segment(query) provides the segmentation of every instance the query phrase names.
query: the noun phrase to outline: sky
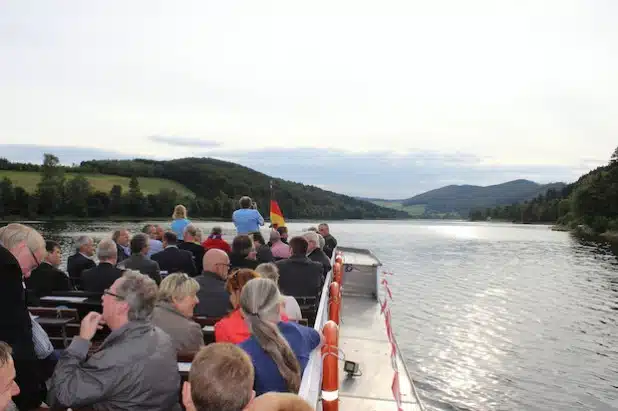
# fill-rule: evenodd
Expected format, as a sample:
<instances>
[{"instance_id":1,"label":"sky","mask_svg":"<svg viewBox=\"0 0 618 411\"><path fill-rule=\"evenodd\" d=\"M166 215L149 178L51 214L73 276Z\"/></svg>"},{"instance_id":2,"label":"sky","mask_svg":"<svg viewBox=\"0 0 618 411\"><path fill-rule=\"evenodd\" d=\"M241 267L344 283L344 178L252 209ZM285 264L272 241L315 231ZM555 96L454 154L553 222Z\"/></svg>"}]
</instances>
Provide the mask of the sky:
<instances>
[{"instance_id":1,"label":"sky","mask_svg":"<svg viewBox=\"0 0 618 411\"><path fill-rule=\"evenodd\" d=\"M269 174L356 196L402 198L449 184L493 184L523 177L539 182L572 181L590 169L607 162L618 141L618 4L613 0L539 0L329 1L164 1L0 0L0 156L13 160L40 162L43 152L51 150L66 164L94 158L169 158L209 156L237 162Z\"/></svg>"}]
</instances>

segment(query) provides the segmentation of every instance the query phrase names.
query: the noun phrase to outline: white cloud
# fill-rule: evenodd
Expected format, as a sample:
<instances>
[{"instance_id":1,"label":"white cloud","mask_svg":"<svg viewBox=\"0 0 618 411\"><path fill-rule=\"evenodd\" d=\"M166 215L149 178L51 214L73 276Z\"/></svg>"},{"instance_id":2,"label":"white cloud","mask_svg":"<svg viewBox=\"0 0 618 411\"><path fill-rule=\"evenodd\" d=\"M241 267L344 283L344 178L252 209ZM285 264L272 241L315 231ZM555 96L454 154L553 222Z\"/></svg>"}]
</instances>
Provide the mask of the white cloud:
<instances>
[{"instance_id":1,"label":"white cloud","mask_svg":"<svg viewBox=\"0 0 618 411\"><path fill-rule=\"evenodd\" d=\"M176 147L152 142L148 136L179 136L185 141L208 140L239 150L267 147L305 147L343 149L360 152L383 150L405 152L475 153L488 164L577 166L587 158L606 159L618 141L618 4L612 0L424 1L190 1L120 0L107 2L11 0L0 5L0 142L90 147L151 156L190 156L195 149L180 142Z\"/></svg>"}]
</instances>

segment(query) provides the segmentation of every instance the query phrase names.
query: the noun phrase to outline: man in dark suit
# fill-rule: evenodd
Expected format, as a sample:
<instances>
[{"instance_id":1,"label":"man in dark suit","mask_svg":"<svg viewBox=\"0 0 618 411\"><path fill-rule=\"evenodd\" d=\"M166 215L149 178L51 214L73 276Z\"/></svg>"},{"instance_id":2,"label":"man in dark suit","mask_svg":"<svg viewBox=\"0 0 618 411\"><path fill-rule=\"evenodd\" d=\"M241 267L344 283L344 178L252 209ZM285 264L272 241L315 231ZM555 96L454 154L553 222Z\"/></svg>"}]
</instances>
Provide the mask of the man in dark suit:
<instances>
[{"instance_id":1,"label":"man in dark suit","mask_svg":"<svg viewBox=\"0 0 618 411\"><path fill-rule=\"evenodd\" d=\"M325 278L328 273L331 269L331 262L329 258L319 246L319 238L317 233L312 231L307 232L302 235L308 241L308 246L307 255L310 260L320 263L323 267L323 278Z\"/></svg>"},{"instance_id":2,"label":"man in dark suit","mask_svg":"<svg viewBox=\"0 0 618 411\"><path fill-rule=\"evenodd\" d=\"M169 231L164 233L163 240L164 250L155 254L150 258L158 263L161 271L166 271L170 274L178 272L185 273L192 277L197 275L196 267L191 252L179 249L177 245L177 237L175 233Z\"/></svg>"},{"instance_id":3,"label":"man in dark suit","mask_svg":"<svg viewBox=\"0 0 618 411\"><path fill-rule=\"evenodd\" d=\"M332 258L333 253L337 245L337 240L330 234L329 227L328 223L321 223L318 227L318 231L323 237L325 241L325 246L324 244L323 250L328 257Z\"/></svg>"},{"instance_id":4,"label":"man in dark suit","mask_svg":"<svg viewBox=\"0 0 618 411\"><path fill-rule=\"evenodd\" d=\"M117 249L117 262L120 262L130 257L131 256L130 243L130 236L128 230L124 229L120 229L113 232L112 240L116 243Z\"/></svg>"},{"instance_id":5,"label":"man in dark suit","mask_svg":"<svg viewBox=\"0 0 618 411\"><path fill-rule=\"evenodd\" d=\"M308 241L303 237L294 237L289 242L292 252L291 258L282 260L276 262L280 274L279 281L279 286L282 293L296 297L306 296L317 297L319 296L323 280L322 276L323 268L322 264L312 261L306 256L308 248Z\"/></svg>"},{"instance_id":6,"label":"man in dark suit","mask_svg":"<svg viewBox=\"0 0 618 411\"><path fill-rule=\"evenodd\" d=\"M81 236L77 238L76 244L77 252L73 255L69 256L67 263L67 269L70 279L74 286L80 288L81 274L85 270L96 266L95 262L91 259L94 254L94 243L91 237L87 236Z\"/></svg>"},{"instance_id":7,"label":"man in dark suit","mask_svg":"<svg viewBox=\"0 0 618 411\"><path fill-rule=\"evenodd\" d=\"M135 235L130 241L132 256L117 264L119 269L130 269L138 271L143 274L147 275L155 281L158 286L161 282L160 269L158 263L147 257L149 250L149 242L150 238L145 234L141 233Z\"/></svg>"},{"instance_id":8,"label":"man in dark suit","mask_svg":"<svg viewBox=\"0 0 618 411\"><path fill-rule=\"evenodd\" d=\"M61 261L61 250L59 244L54 241L46 241L46 247L47 255L44 261L36 268L32 271L29 277L25 278L25 284L27 289L32 291L37 298L50 295L54 291L67 291L71 289L69 278L66 274L57 268Z\"/></svg>"},{"instance_id":9,"label":"man in dark suit","mask_svg":"<svg viewBox=\"0 0 618 411\"><path fill-rule=\"evenodd\" d=\"M110 239L105 239L98 244L97 251L97 256L99 260L99 265L83 272L81 276L82 290L90 292L102 293L112 285L114 281L122 276L123 270L116 268L117 258L117 250L116 243Z\"/></svg>"},{"instance_id":10,"label":"man in dark suit","mask_svg":"<svg viewBox=\"0 0 618 411\"><path fill-rule=\"evenodd\" d=\"M204 272L194 279L201 285L197 295L199 301L194 310L195 315L210 317L223 317L229 312L233 310L230 300L230 295L225 287L227 277L230 266L230 260L228 254L221 249L212 248L205 253L203 264Z\"/></svg>"},{"instance_id":11,"label":"man in dark suit","mask_svg":"<svg viewBox=\"0 0 618 411\"><path fill-rule=\"evenodd\" d=\"M196 269L196 275L202 274L203 268L203 261L205 250L202 245L196 242L196 238L198 234L197 229L193 224L190 224L185 227L184 232L183 242L177 245L179 249L184 250L191 252L193 256Z\"/></svg>"}]
</instances>

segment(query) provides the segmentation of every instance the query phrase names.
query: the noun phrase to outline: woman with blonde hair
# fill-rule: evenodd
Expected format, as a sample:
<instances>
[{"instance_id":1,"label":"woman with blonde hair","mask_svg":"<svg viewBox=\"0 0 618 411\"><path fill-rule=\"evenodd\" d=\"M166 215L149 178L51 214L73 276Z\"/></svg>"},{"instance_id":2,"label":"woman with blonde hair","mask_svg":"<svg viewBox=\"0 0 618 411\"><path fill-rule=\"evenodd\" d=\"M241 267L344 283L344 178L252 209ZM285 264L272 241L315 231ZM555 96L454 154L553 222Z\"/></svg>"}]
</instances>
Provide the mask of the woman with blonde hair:
<instances>
[{"instance_id":1,"label":"woman with blonde hair","mask_svg":"<svg viewBox=\"0 0 618 411\"><path fill-rule=\"evenodd\" d=\"M159 287L158 300L153 313L153 324L165 331L171 338L174 346L178 352L189 353L197 352L204 343L201 327L191 319L195 305L199 302L197 295L200 287L198 282L184 273L175 273L165 277Z\"/></svg>"},{"instance_id":2,"label":"woman with blonde hair","mask_svg":"<svg viewBox=\"0 0 618 411\"><path fill-rule=\"evenodd\" d=\"M277 285L271 280L263 278L259 278L249 281L244 287L240 296L240 308L251 333L251 337L240 345L251 357L255 369L254 388L257 396L267 392L287 392L298 393L303 372L308 362L311 352L321 344L321 335L312 328L306 327L293 322L284 322L280 320L281 297Z\"/></svg>"},{"instance_id":3,"label":"woman with blonde hair","mask_svg":"<svg viewBox=\"0 0 618 411\"><path fill-rule=\"evenodd\" d=\"M187 208L183 205L176 205L172 216L173 220L171 224L171 230L176 233L178 240L183 240L185 227L192 223L187 217Z\"/></svg>"},{"instance_id":4,"label":"woman with blonde hair","mask_svg":"<svg viewBox=\"0 0 618 411\"><path fill-rule=\"evenodd\" d=\"M289 319L293 321L299 321L302 317L301 309L296 299L292 296L282 295L282 309ZM257 266L255 271L260 274L261 277L270 279L278 285L279 277L279 273L277 265L273 263L263 263Z\"/></svg>"}]
</instances>

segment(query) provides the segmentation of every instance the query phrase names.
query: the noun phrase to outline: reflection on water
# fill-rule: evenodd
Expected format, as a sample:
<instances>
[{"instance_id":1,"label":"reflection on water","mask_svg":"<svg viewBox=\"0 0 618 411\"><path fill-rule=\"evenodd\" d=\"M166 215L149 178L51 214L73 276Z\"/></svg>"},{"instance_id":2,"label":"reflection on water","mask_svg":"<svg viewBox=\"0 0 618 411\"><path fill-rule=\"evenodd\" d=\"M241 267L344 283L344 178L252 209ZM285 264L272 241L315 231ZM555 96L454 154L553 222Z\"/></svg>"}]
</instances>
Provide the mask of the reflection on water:
<instances>
[{"instance_id":1,"label":"reflection on water","mask_svg":"<svg viewBox=\"0 0 618 411\"><path fill-rule=\"evenodd\" d=\"M609 247L575 239L564 233L551 231L545 226L517 226L506 224L413 221L409 222L334 222L330 229L342 245L372 249L394 276L388 279L392 283L395 330L404 355L428 410L618 410L618 262L615 254ZM34 224L52 239L61 242L66 258L77 236L88 233L98 240L108 235L118 224L105 222L85 223ZM290 223L290 231L297 234L311 223ZM223 226L226 238L231 239L235 231L230 223L216 224ZM121 223L136 232L144 223ZM206 233L215 223L199 222Z\"/></svg>"}]
</instances>

